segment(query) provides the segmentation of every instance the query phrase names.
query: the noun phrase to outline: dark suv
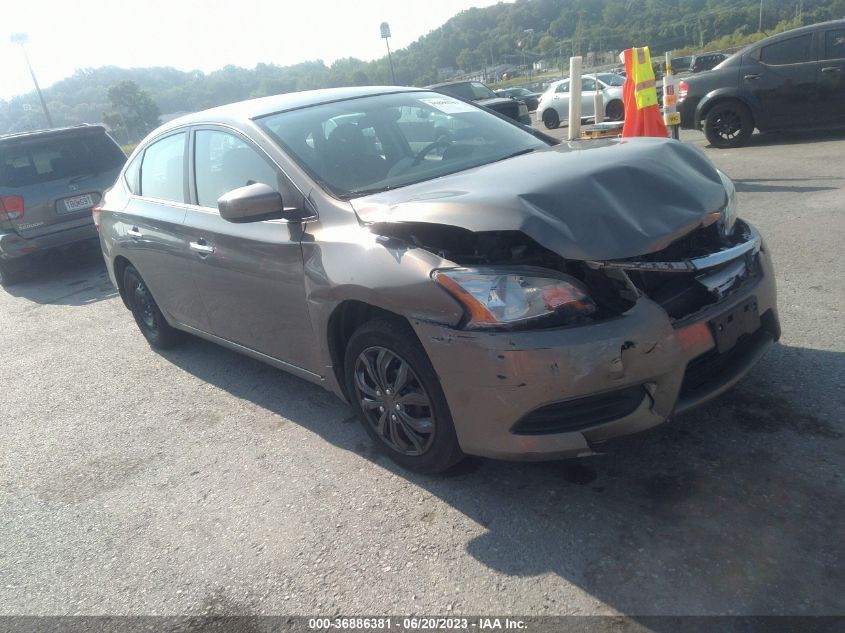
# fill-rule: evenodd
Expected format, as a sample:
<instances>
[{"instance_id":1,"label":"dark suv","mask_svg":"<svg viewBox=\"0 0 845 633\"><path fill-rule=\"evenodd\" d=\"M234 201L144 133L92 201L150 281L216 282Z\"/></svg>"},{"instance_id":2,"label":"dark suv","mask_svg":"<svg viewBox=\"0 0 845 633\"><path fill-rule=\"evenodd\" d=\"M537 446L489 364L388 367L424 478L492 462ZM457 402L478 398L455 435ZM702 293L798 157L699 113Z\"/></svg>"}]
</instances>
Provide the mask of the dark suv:
<instances>
[{"instance_id":1,"label":"dark suv","mask_svg":"<svg viewBox=\"0 0 845 633\"><path fill-rule=\"evenodd\" d=\"M126 160L125 154L101 126L78 126L0 136L0 285L12 284L23 270L24 258L36 253L97 237L91 210L101 199L103 192L113 184Z\"/></svg>"},{"instance_id":2,"label":"dark suv","mask_svg":"<svg viewBox=\"0 0 845 633\"><path fill-rule=\"evenodd\" d=\"M845 125L845 20L837 20L788 31L762 40L734 54L711 71L682 80L679 85L679 107L682 128L702 129L712 145L721 148L737 147L747 142L755 127L762 131L802 127L829 127Z\"/></svg>"},{"instance_id":3,"label":"dark suv","mask_svg":"<svg viewBox=\"0 0 845 633\"><path fill-rule=\"evenodd\" d=\"M440 93L474 102L526 125L531 125L531 119L527 105L523 102L509 97L500 97L487 86L480 82L474 81L461 81L436 84L428 87L430 89Z\"/></svg>"}]
</instances>

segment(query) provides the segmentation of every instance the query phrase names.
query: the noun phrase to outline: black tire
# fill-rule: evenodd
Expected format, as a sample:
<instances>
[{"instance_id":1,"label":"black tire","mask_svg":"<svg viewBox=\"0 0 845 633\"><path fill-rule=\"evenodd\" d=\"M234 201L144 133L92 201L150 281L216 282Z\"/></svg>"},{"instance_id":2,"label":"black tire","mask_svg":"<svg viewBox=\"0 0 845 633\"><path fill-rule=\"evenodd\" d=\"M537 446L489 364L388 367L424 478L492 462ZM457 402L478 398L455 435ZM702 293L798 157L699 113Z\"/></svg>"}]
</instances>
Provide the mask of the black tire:
<instances>
[{"instance_id":1,"label":"black tire","mask_svg":"<svg viewBox=\"0 0 845 633\"><path fill-rule=\"evenodd\" d=\"M403 468L423 473L442 472L457 464L464 456L460 449L448 405L436 374L425 352L408 325L398 320L379 319L363 324L350 338L345 352L344 373L350 403L370 438L389 457Z\"/></svg>"},{"instance_id":2,"label":"black tire","mask_svg":"<svg viewBox=\"0 0 845 633\"><path fill-rule=\"evenodd\" d=\"M0 261L0 286L7 287L11 286L19 282L22 278L21 269L17 262L12 262Z\"/></svg>"},{"instance_id":3,"label":"black tire","mask_svg":"<svg viewBox=\"0 0 845 633\"><path fill-rule=\"evenodd\" d=\"M560 119L558 114L553 108L549 108L544 111L542 115L542 119L544 124L547 129L555 129L559 127L560 123Z\"/></svg>"},{"instance_id":4,"label":"black tire","mask_svg":"<svg viewBox=\"0 0 845 633\"><path fill-rule=\"evenodd\" d=\"M750 110L742 103L738 101L724 101L714 105L707 113L704 122L704 133L711 145L717 148L733 148L742 146L747 142L754 129L754 122Z\"/></svg>"},{"instance_id":5,"label":"black tire","mask_svg":"<svg viewBox=\"0 0 845 633\"><path fill-rule=\"evenodd\" d=\"M624 118L624 105L622 101L618 100L611 100L606 107L606 115L608 120L613 121L622 121Z\"/></svg>"},{"instance_id":6,"label":"black tire","mask_svg":"<svg viewBox=\"0 0 845 633\"><path fill-rule=\"evenodd\" d=\"M161 312L148 288L138 272L133 266L129 265L125 268L123 275L124 290L129 307L140 330L151 346L158 349L166 349L175 346L184 339L184 334L169 325Z\"/></svg>"}]
</instances>

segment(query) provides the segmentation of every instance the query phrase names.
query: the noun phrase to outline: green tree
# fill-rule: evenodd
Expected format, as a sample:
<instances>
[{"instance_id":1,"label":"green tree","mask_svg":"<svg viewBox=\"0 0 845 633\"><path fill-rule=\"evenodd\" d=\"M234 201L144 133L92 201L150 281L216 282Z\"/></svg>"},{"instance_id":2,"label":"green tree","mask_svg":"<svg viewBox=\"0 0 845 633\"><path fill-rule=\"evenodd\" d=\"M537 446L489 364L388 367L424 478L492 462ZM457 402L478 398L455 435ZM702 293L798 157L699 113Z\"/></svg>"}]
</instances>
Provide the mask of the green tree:
<instances>
[{"instance_id":1,"label":"green tree","mask_svg":"<svg viewBox=\"0 0 845 633\"><path fill-rule=\"evenodd\" d=\"M133 81L124 80L108 89L107 94L112 106L112 111L103 114L102 121L119 137L127 143L137 142L149 132L160 124L160 110L150 94Z\"/></svg>"}]
</instances>

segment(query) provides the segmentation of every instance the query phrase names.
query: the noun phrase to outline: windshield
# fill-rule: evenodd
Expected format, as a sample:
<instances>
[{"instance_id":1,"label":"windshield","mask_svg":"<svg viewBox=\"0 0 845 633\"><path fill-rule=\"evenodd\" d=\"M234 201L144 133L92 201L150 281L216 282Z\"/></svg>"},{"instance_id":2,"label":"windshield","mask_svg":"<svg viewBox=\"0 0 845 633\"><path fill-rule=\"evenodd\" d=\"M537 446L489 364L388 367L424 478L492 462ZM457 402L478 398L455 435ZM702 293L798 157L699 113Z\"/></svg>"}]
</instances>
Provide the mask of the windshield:
<instances>
[{"instance_id":1,"label":"windshield","mask_svg":"<svg viewBox=\"0 0 845 633\"><path fill-rule=\"evenodd\" d=\"M623 86L625 79L619 75L612 73L600 73L596 76L600 81L609 86Z\"/></svg>"},{"instance_id":2,"label":"windshield","mask_svg":"<svg viewBox=\"0 0 845 633\"><path fill-rule=\"evenodd\" d=\"M432 92L408 92L345 100L271 115L256 120L304 169L333 194L345 199L416 183L547 147L546 143L523 129L471 104Z\"/></svg>"}]
</instances>

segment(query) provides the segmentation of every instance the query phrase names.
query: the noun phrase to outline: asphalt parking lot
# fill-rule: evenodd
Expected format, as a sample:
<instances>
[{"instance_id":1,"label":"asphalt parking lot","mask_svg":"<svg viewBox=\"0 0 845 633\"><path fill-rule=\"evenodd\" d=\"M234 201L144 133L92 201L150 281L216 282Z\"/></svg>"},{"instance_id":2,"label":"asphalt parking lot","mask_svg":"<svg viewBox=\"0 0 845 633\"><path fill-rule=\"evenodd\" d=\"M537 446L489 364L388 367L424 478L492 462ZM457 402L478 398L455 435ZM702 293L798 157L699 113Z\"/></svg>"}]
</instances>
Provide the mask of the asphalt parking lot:
<instances>
[{"instance_id":1,"label":"asphalt parking lot","mask_svg":"<svg viewBox=\"0 0 845 633\"><path fill-rule=\"evenodd\" d=\"M841 537L845 513L845 265L841 254L845 225L845 133L755 135L749 148L720 151L707 148L703 135L686 131L681 138L702 148L736 182L742 216L759 226L775 258L784 338L744 382L713 404L680 417L655 432L621 443L609 454L576 461L524 464L472 459L450 476L428 477L406 473L376 453L348 407L318 387L198 339L163 354L149 348L109 282L98 251L79 249L44 260L25 283L0 291L2 446L0 453L0 614L533 614L842 614L845 610L845 542Z\"/></svg>"}]
</instances>

